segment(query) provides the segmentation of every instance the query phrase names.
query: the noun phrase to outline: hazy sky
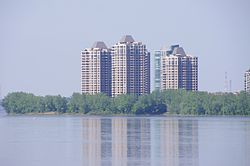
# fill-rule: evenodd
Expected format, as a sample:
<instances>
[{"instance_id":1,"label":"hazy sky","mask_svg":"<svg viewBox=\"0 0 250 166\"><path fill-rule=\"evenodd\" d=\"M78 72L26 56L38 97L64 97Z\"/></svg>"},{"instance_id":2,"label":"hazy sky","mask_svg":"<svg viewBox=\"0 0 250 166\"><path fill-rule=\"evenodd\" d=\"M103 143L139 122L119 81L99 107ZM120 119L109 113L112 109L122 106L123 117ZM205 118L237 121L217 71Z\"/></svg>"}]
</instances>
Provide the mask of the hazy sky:
<instances>
[{"instance_id":1,"label":"hazy sky","mask_svg":"<svg viewBox=\"0 0 250 166\"><path fill-rule=\"evenodd\" d=\"M228 80L232 80L232 91L243 90L244 72L250 68L250 52L246 49L250 48L250 0L142 0L25 0L0 0L0 81L2 96L14 91L22 91L31 92L37 95L58 94L69 96L74 92L80 92L80 66L81 50L92 45L97 40L102 40L109 46L116 43L124 34L132 34L135 40L144 42L150 51L174 44L179 44L184 47L186 53L199 57L199 90L206 91L224 91L225 70L228 74Z\"/></svg>"}]
</instances>

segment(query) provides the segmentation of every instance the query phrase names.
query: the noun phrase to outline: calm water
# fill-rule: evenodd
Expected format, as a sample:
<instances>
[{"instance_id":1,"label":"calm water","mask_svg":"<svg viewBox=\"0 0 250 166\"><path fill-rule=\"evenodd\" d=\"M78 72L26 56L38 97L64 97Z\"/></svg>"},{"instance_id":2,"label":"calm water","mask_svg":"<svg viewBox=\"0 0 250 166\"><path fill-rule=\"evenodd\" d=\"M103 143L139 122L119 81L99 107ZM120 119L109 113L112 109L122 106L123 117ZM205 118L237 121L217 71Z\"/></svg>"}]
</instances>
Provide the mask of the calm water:
<instances>
[{"instance_id":1,"label":"calm water","mask_svg":"<svg viewBox=\"0 0 250 166\"><path fill-rule=\"evenodd\" d=\"M2 114L0 117L0 166L105 166L124 166L130 165L153 166L240 166L250 166L250 118L224 118L210 117L206 118L202 117L197 118L163 117L97 117L51 116L6 116Z\"/></svg>"}]
</instances>

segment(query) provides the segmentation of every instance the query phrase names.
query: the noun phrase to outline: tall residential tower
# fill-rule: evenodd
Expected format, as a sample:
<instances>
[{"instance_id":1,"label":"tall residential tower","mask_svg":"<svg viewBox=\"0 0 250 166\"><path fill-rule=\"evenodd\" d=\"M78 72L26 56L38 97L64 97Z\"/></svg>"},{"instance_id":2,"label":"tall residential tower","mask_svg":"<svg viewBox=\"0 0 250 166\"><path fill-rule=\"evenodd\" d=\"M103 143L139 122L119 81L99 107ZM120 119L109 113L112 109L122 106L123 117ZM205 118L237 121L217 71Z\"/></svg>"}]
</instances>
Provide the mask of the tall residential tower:
<instances>
[{"instance_id":1,"label":"tall residential tower","mask_svg":"<svg viewBox=\"0 0 250 166\"><path fill-rule=\"evenodd\" d=\"M104 93L109 96L111 96L111 53L110 49L107 48L104 42L100 41L96 42L95 42L91 48L87 48L82 51L81 70L81 91L82 93L91 94Z\"/></svg>"},{"instance_id":2,"label":"tall residential tower","mask_svg":"<svg viewBox=\"0 0 250 166\"><path fill-rule=\"evenodd\" d=\"M146 45L141 42L135 42L131 35L127 35L122 37L122 39L112 47L111 51L112 59L112 96L116 96L122 94L132 94L139 95L147 93L150 93L150 53L146 50Z\"/></svg>"},{"instance_id":3,"label":"tall residential tower","mask_svg":"<svg viewBox=\"0 0 250 166\"><path fill-rule=\"evenodd\" d=\"M177 89L183 89L187 90L196 91L198 90L198 58L193 56L187 55L186 54L183 48L178 45L174 45L170 47L170 50L163 49L158 51L155 51L155 88L156 90Z\"/></svg>"},{"instance_id":4,"label":"tall residential tower","mask_svg":"<svg viewBox=\"0 0 250 166\"><path fill-rule=\"evenodd\" d=\"M244 75L245 76L244 87L246 92L250 93L250 69L246 71Z\"/></svg>"}]
</instances>

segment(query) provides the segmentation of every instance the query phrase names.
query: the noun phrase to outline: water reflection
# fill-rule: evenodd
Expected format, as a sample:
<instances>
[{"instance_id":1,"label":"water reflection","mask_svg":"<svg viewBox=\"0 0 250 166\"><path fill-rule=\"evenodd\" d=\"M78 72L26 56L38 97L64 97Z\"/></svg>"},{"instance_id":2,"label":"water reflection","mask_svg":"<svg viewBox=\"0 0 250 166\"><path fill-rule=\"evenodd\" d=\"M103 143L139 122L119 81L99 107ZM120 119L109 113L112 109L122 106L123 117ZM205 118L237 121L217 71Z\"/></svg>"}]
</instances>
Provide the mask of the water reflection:
<instances>
[{"instance_id":1,"label":"water reflection","mask_svg":"<svg viewBox=\"0 0 250 166\"><path fill-rule=\"evenodd\" d=\"M178 166L187 165L197 166L199 165L198 158L198 121L194 120L165 119L133 118L120 118L83 118L82 121L83 165L90 166L111 166L109 165L118 166L116 165L122 166L139 165L144 166L159 165Z\"/></svg>"}]
</instances>

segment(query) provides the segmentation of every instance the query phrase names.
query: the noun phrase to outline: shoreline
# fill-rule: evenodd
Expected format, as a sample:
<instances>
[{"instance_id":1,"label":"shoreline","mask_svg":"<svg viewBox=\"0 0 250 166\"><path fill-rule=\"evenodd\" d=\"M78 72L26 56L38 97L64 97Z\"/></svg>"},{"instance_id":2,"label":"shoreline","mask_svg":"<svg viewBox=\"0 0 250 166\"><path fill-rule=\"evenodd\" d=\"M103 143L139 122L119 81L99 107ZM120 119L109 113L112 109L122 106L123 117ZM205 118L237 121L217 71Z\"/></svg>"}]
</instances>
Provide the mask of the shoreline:
<instances>
[{"instance_id":1,"label":"shoreline","mask_svg":"<svg viewBox=\"0 0 250 166\"><path fill-rule=\"evenodd\" d=\"M9 113L9 114L5 112L6 114L6 116L42 116L52 116L50 117L57 116L62 117L69 116L86 117L188 117L186 118L191 117L189 118L196 117L205 117L203 118L210 117L222 117L227 118L236 117L240 118L243 117L250 118L250 115L201 115L183 114L161 114L157 115L147 114L110 114L92 114L74 113L60 113L54 112L36 113L23 113L25 114L19 113L21 114Z\"/></svg>"}]
</instances>

